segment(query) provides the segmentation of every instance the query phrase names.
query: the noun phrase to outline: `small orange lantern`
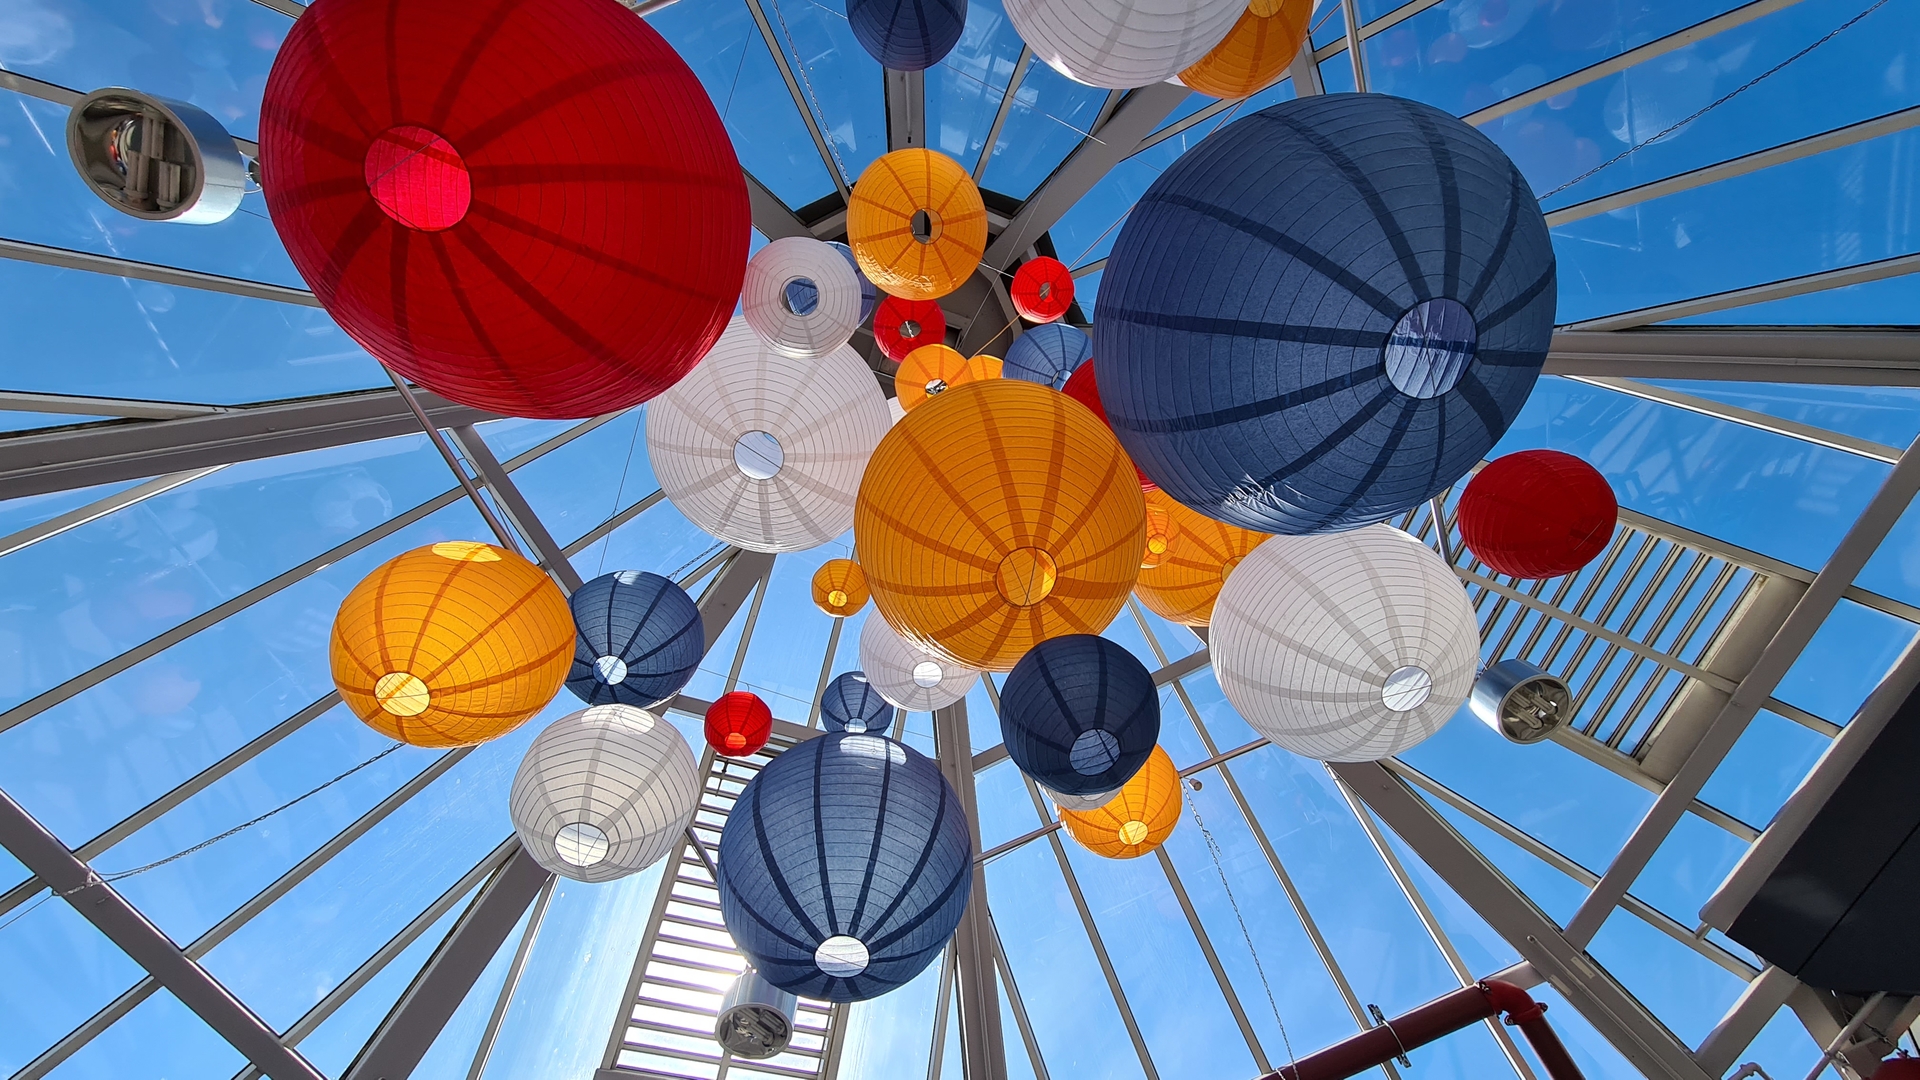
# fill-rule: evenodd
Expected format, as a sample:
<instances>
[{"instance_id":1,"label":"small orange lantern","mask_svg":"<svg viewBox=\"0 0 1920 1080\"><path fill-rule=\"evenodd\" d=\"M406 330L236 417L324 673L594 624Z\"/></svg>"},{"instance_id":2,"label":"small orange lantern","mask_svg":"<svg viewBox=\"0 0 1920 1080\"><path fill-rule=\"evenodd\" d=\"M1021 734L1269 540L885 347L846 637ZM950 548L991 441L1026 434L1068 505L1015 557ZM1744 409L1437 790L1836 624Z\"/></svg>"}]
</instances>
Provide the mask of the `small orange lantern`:
<instances>
[{"instance_id":1,"label":"small orange lantern","mask_svg":"<svg viewBox=\"0 0 1920 1080\"><path fill-rule=\"evenodd\" d=\"M1067 832L1087 850L1107 858L1122 859L1138 857L1162 845L1178 823L1183 805L1178 772L1165 750L1156 746L1144 765L1112 798L1094 810L1060 810L1060 819Z\"/></svg>"},{"instance_id":2,"label":"small orange lantern","mask_svg":"<svg viewBox=\"0 0 1920 1080\"><path fill-rule=\"evenodd\" d=\"M811 583L813 601L822 611L831 616L842 618L856 614L867 604L870 594L865 573L853 559L839 558L827 561L813 575Z\"/></svg>"},{"instance_id":3,"label":"small orange lantern","mask_svg":"<svg viewBox=\"0 0 1920 1080\"><path fill-rule=\"evenodd\" d=\"M1248 97L1278 81L1286 73L1308 33L1314 0L1254 0L1222 41L1203 58L1178 74L1179 81L1195 91L1228 101Z\"/></svg>"},{"instance_id":4,"label":"small orange lantern","mask_svg":"<svg viewBox=\"0 0 1920 1080\"><path fill-rule=\"evenodd\" d=\"M895 376L896 396L904 410L911 410L929 398L963 383L1001 377L1002 361L992 357L976 357L970 360L944 343L918 347L902 362Z\"/></svg>"},{"instance_id":5,"label":"small orange lantern","mask_svg":"<svg viewBox=\"0 0 1920 1080\"><path fill-rule=\"evenodd\" d=\"M1134 592L1148 609L1172 622L1189 626L1209 626L1215 603L1228 574L1246 554L1269 536L1216 521L1187 508L1158 489L1146 493L1149 527L1147 557L1153 557L1153 523L1156 511L1168 521L1163 551L1152 565L1142 567Z\"/></svg>"}]
</instances>

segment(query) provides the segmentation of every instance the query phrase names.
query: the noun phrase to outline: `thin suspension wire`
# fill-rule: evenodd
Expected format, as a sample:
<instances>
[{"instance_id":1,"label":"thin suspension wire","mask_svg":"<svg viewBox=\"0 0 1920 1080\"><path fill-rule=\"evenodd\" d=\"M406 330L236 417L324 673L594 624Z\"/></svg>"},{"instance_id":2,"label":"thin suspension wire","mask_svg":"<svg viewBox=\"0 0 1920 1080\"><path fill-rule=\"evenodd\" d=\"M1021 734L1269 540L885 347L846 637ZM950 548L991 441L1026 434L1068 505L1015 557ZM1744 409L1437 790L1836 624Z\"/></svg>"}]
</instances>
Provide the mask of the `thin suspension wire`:
<instances>
[{"instance_id":1,"label":"thin suspension wire","mask_svg":"<svg viewBox=\"0 0 1920 1080\"><path fill-rule=\"evenodd\" d=\"M777 0L767 0L779 21L786 46L791 51L810 105L821 127L821 134L840 176L840 184L845 185L851 184L853 178L839 152L826 112L819 102L812 85L806 64L799 51Z\"/></svg>"},{"instance_id":2,"label":"thin suspension wire","mask_svg":"<svg viewBox=\"0 0 1920 1080\"><path fill-rule=\"evenodd\" d=\"M1541 201L1565 191L1624 159L1643 148L1675 132L1736 97L1790 65L1861 21L1886 4L1889 0L1877 0L1873 4L1817 40L1723 96L1657 133L1630 146L1622 152L1540 196Z\"/></svg>"},{"instance_id":3,"label":"thin suspension wire","mask_svg":"<svg viewBox=\"0 0 1920 1080\"><path fill-rule=\"evenodd\" d=\"M1254 964L1273 1015L1279 1028L1288 1057L1290 1069L1298 1076L1297 1059L1269 981L1225 872L1219 844L1202 819L1196 800L1187 793L1186 798L1188 809L1202 835Z\"/></svg>"},{"instance_id":4,"label":"thin suspension wire","mask_svg":"<svg viewBox=\"0 0 1920 1080\"><path fill-rule=\"evenodd\" d=\"M609 520L619 514L624 492L624 487L637 445L637 438L644 421L644 414L636 410L635 415L635 426L612 507L608 516ZM610 535L602 540L600 554L595 576L597 577L604 573L604 566L611 539Z\"/></svg>"}]
</instances>

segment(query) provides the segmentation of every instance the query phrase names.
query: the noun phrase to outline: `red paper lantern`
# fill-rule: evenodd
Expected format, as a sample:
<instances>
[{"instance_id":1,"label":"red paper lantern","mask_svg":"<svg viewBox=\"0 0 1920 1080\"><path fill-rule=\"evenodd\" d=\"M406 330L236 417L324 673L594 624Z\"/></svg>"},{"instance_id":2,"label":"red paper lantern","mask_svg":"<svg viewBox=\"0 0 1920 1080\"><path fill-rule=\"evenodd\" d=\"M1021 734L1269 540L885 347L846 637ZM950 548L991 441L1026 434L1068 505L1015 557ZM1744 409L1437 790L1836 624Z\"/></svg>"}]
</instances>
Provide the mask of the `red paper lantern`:
<instances>
[{"instance_id":1,"label":"red paper lantern","mask_svg":"<svg viewBox=\"0 0 1920 1080\"><path fill-rule=\"evenodd\" d=\"M902 361L915 349L927 344L944 344L946 326L944 314L936 301L913 301L886 294L875 309L873 327L876 342L887 357L897 362Z\"/></svg>"},{"instance_id":2,"label":"red paper lantern","mask_svg":"<svg viewBox=\"0 0 1920 1080\"><path fill-rule=\"evenodd\" d=\"M1920 1080L1920 1058L1899 1056L1884 1060L1873 1075L1874 1080Z\"/></svg>"},{"instance_id":3,"label":"red paper lantern","mask_svg":"<svg viewBox=\"0 0 1920 1080\"><path fill-rule=\"evenodd\" d=\"M1058 260L1041 255L1024 262L1016 271L1008 290L1018 315L1029 321L1039 323L1054 322L1065 315L1074 300L1074 280L1068 268Z\"/></svg>"},{"instance_id":4,"label":"red paper lantern","mask_svg":"<svg viewBox=\"0 0 1920 1080\"><path fill-rule=\"evenodd\" d=\"M1062 388L1063 392L1088 408L1105 424L1112 429L1099 395L1094 369L1094 361L1090 358L1077 367ZM1143 491L1158 491L1157 485L1136 465L1135 470Z\"/></svg>"},{"instance_id":5,"label":"red paper lantern","mask_svg":"<svg viewBox=\"0 0 1920 1080\"><path fill-rule=\"evenodd\" d=\"M705 715L705 739L717 754L734 757L747 757L757 752L768 742L772 729L773 719L769 708L761 698L751 692L735 691L724 695L714 702Z\"/></svg>"},{"instance_id":6,"label":"red paper lantern","mask_svg":"<svg viewBox=\"0 0 1920 1080\"><path fill-rule=\"evenodd\" d=\"M1493 461L1472 478L1458 503L1458 523L1464 544L1480 561L1498 573L1524 578L1549 578L1572 573L1599 556L1611 539L1619 508L1614 494L1606 479L1590 465L1575 456L1552 450L1536 449L1509 454Z\"/></svg>"},{"instance_id":7,"label":"red paper lantern","mask_svg":"<svg viewBox=\"0 0 1920 1080\"><path fill-rule=\"evenodd\" d=\"M698 79L657 32L613 0L316 0L294 24L276 57L265 92L259 129L265 198L290 258L328 311L362 346L405 376L460 403L501 413L538 418L577 418L623 409L654 397L682 377L718 339L739 296L749 244L750 216L744 181L729 139Z\"/></svg>"}]
</instances>

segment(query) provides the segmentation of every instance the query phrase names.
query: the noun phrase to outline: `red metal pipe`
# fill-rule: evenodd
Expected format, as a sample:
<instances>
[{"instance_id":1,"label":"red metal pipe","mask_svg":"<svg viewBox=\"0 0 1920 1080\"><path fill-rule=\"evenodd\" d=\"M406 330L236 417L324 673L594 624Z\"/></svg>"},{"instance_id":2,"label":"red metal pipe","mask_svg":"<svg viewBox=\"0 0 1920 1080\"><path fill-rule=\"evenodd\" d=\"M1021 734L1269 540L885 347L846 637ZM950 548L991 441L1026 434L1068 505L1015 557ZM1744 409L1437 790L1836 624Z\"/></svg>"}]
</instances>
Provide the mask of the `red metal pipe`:
<instances>
[{"instance_id":1,"label":"red metal pipe","mask_svg":"<svg viewBox=\"0 0 1920 1080\"><path fill-rule=\"evenodd\" d=\"M1505 1011L1508 1023L1520 1028L1553 1080L1584 1080L1578 1069L1544 1017L1545 1007L1513 984L1488 979L1443 996L1266 1075L1260 1080L1345 1080L1446 1035Z\"/></svg>"}]
</instances>

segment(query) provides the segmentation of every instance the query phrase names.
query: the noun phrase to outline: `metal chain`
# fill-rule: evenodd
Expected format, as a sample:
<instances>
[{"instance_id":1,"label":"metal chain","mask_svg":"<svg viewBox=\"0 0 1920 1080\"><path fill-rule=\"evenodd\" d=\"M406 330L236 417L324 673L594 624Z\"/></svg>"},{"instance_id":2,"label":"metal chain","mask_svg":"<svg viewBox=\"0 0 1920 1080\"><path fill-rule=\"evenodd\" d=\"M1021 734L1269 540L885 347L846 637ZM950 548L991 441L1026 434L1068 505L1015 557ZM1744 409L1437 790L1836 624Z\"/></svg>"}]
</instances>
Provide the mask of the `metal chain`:
<instances>
[{"instance_id":1,"label":"metal chain","mask_svg":"<svg viewBox=\"0 0 1920 1080\"><path fill-rule=\"evenodd\" d=\"M1263 967L1243 915L1232 890L1225 872L1219 844L1202 819L1196 802L1189 791L1185 797L1188 809L1203 837L1255 967L1288 1055L1289 1066L1298 1076L1297 1059L1270 984Z\"/></svg>"}]
</instances>

